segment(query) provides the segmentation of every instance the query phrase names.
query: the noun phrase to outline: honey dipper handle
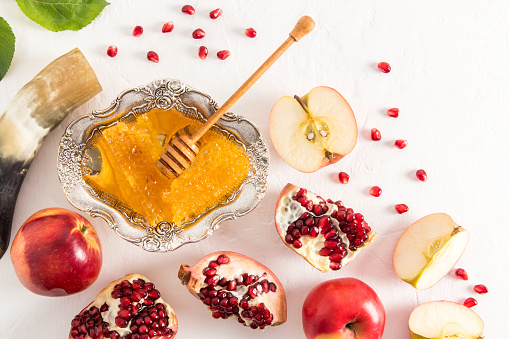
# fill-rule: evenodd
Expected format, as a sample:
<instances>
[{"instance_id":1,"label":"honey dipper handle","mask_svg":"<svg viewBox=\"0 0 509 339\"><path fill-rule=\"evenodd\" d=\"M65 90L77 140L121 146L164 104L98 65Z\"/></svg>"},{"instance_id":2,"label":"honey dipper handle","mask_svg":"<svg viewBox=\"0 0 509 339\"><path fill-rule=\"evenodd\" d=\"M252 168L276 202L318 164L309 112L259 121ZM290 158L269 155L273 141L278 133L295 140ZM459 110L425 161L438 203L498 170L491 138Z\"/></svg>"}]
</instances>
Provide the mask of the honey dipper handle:
<instances>
[{"instance_id":1,"label":"honey dipper handle","mask_svg":"<svg viewBox=\"0 0 509 339\"><path fill-rule=\"evenodd\" d=\"M191 136L191 142L195 143L207 132L238 99L252 86L293 43L299 40L307 34L312 31L315 25L313 19L308 16L303 16L297 23L287 39L240 87L202 126Z\"/></svg>"}]
</instances>

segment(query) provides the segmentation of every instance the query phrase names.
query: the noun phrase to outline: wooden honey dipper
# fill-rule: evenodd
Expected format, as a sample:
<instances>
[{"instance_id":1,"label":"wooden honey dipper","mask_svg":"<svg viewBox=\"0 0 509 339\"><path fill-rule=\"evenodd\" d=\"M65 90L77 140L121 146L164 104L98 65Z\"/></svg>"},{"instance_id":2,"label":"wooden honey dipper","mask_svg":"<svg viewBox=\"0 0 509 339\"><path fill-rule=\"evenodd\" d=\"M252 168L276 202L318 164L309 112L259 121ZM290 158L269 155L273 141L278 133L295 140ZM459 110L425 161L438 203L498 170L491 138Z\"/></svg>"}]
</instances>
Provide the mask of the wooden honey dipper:
<instances>
[{"instance_id":1,"label":"wooden honey dipper","mask_svg":"<svg viewBox=\"0 0 509 339\"><path fill-rule=\"evenodd\" d=\"M157 168L167 177L171 179L180 175L185 169L189 168L200 149L196 145L197 142L227 111L272 65L293 43L298 41L314 29L315 24L312 18L308 16L303 16L298 21L286 40L240 87L193 135L189 136L183 134L173 138L165 145L157 163Z\"/></svg>"}]
</instances>

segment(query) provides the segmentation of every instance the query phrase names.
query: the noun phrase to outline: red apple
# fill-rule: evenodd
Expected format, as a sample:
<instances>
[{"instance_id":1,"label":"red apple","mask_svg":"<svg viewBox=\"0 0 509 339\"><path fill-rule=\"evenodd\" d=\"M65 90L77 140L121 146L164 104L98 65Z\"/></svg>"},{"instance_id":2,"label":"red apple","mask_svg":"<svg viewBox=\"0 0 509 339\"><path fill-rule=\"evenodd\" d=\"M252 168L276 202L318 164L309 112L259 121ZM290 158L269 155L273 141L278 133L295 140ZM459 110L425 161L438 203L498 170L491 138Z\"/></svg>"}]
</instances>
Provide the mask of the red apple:
<instances>
[{"instance_id":1,"label":"red apple","mask_svg":"<svg viewBox=\"0 0 509 339\"><path fill-rule=\"evenodd\" d=\"M11 259L17 276L21 283L28 289L34 293L46 296L63 296L73 294L82 291L90 286L98 277L102 264L102 251L99 239L92 225L82 216L69 210L58 208L49 208L37 212L27 219L16 234L11 249Z\"/></svg>"},{"instance_id":2,"label":"red apple","mask_svg":"<svg viewBox=\"0 0 509 339\"><path fill-rule=\"evenodd\" d=\"M273 107L270 114L269 125L271 139L279 155L292 167L303 172L313 172L325 166L333 164L352 151L356 143L357 137L357 123L353 112L347 101L333 88L321 86L314 88L301 98L297 96L293 97L287 96L280 98Z\"/></svg>"},{"instance_id":3,"label":"red apple","mask_svg":"<svg viewBox=\"0 0 509 339\"><path fill-rule=\"evenodd\" d=\"M354 278L341 278L324 282L314 287L308 295L303 305L303 325L306 338L311 339L381 339L383 334L385 323L385 311L382 303L373 289L363 282Z\"/></svg>"}]
</instances>

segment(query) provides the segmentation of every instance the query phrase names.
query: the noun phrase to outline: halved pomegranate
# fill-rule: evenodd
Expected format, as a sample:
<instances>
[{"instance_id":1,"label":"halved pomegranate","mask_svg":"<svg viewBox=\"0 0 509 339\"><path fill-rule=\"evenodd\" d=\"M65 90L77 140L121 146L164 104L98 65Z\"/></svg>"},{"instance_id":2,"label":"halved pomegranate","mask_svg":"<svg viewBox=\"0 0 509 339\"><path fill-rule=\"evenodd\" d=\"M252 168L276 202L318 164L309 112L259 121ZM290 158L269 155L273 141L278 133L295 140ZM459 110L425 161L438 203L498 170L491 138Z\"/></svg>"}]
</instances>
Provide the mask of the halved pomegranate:
<instances>
[{"instance_id":1,"label":"halved pomegranate","mask_svg":"<svg viewBox=\"0 0 509 339\"><path fill-rule=\"evenodd\" d=\"M275 222L277 231L285 244L304 258L314 267L323 272L328 272L332 270L338 270L353 260L356 255L373 241L376 235L360 213L356 213L350 208L346 208L341 201L325 200L313 193L292 184L287 184L280 194L275 211Z\"/></svg>"},{"instance_id":2,"label":"halved pomegranate","mask_svg":"<svg viewBox=\"0 0 509 339\"><path fill-rule=\"evenodd\" d=\"M287 310L285 293L281 284L277 278L269 269L258 262L246 256L233 252L216 252L206 256L193 266L182 265L177 276L191 293L202 301L212 313L212 317L225 319L230 318L237 319L239 323L254 329L263 329L267 326L276 326L285 322L287 317Z\"/></svg>"},{"instance_id":3,"label":"halved pomegranate","mask_svg":"<svg viewBox=\"0 0 509 339\"><path fill-rule=\"evenodd\" d=\"M100 292L94 301L86 307L72 320L69 339L94 339L107 338L118 339L122 338L129 339L166 339L173 338L177 332L178 325L176 316L169 304L165 303L155 285L142 275L136 274L131 274L112 282Z\"/></svg>"}]
</instances>

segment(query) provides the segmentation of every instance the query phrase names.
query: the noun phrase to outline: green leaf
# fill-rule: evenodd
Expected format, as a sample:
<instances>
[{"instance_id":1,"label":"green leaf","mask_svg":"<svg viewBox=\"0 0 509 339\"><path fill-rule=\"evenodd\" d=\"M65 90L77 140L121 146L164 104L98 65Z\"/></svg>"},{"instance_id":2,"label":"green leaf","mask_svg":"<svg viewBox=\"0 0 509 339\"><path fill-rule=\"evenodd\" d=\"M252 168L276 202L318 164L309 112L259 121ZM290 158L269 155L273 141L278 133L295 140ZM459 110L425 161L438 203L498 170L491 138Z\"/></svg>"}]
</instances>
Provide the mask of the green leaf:
<instances>
[{"instance_id":1,"label":"green leaf","mask_svg":"<svg viewBox=\"0 0 509 339\"><path fill-rule=\"evenodd\" d=\"M104 0L16 0L17 4L26 16L35 22L47 29L53 31L57 31L70 30L77 31L91 23L109 3Z\"/></svg>"},{"instance_id":2,"label":"green leaf","mask_svg":"<svg viewBox=\"0 0 509 339\"><path fill-rule=\"evenodd\" d=\"M8 70L12 60L15 48L15 37L9 24L0 16L0 80L4 77Z\"/></svg>"}]
</instances>

